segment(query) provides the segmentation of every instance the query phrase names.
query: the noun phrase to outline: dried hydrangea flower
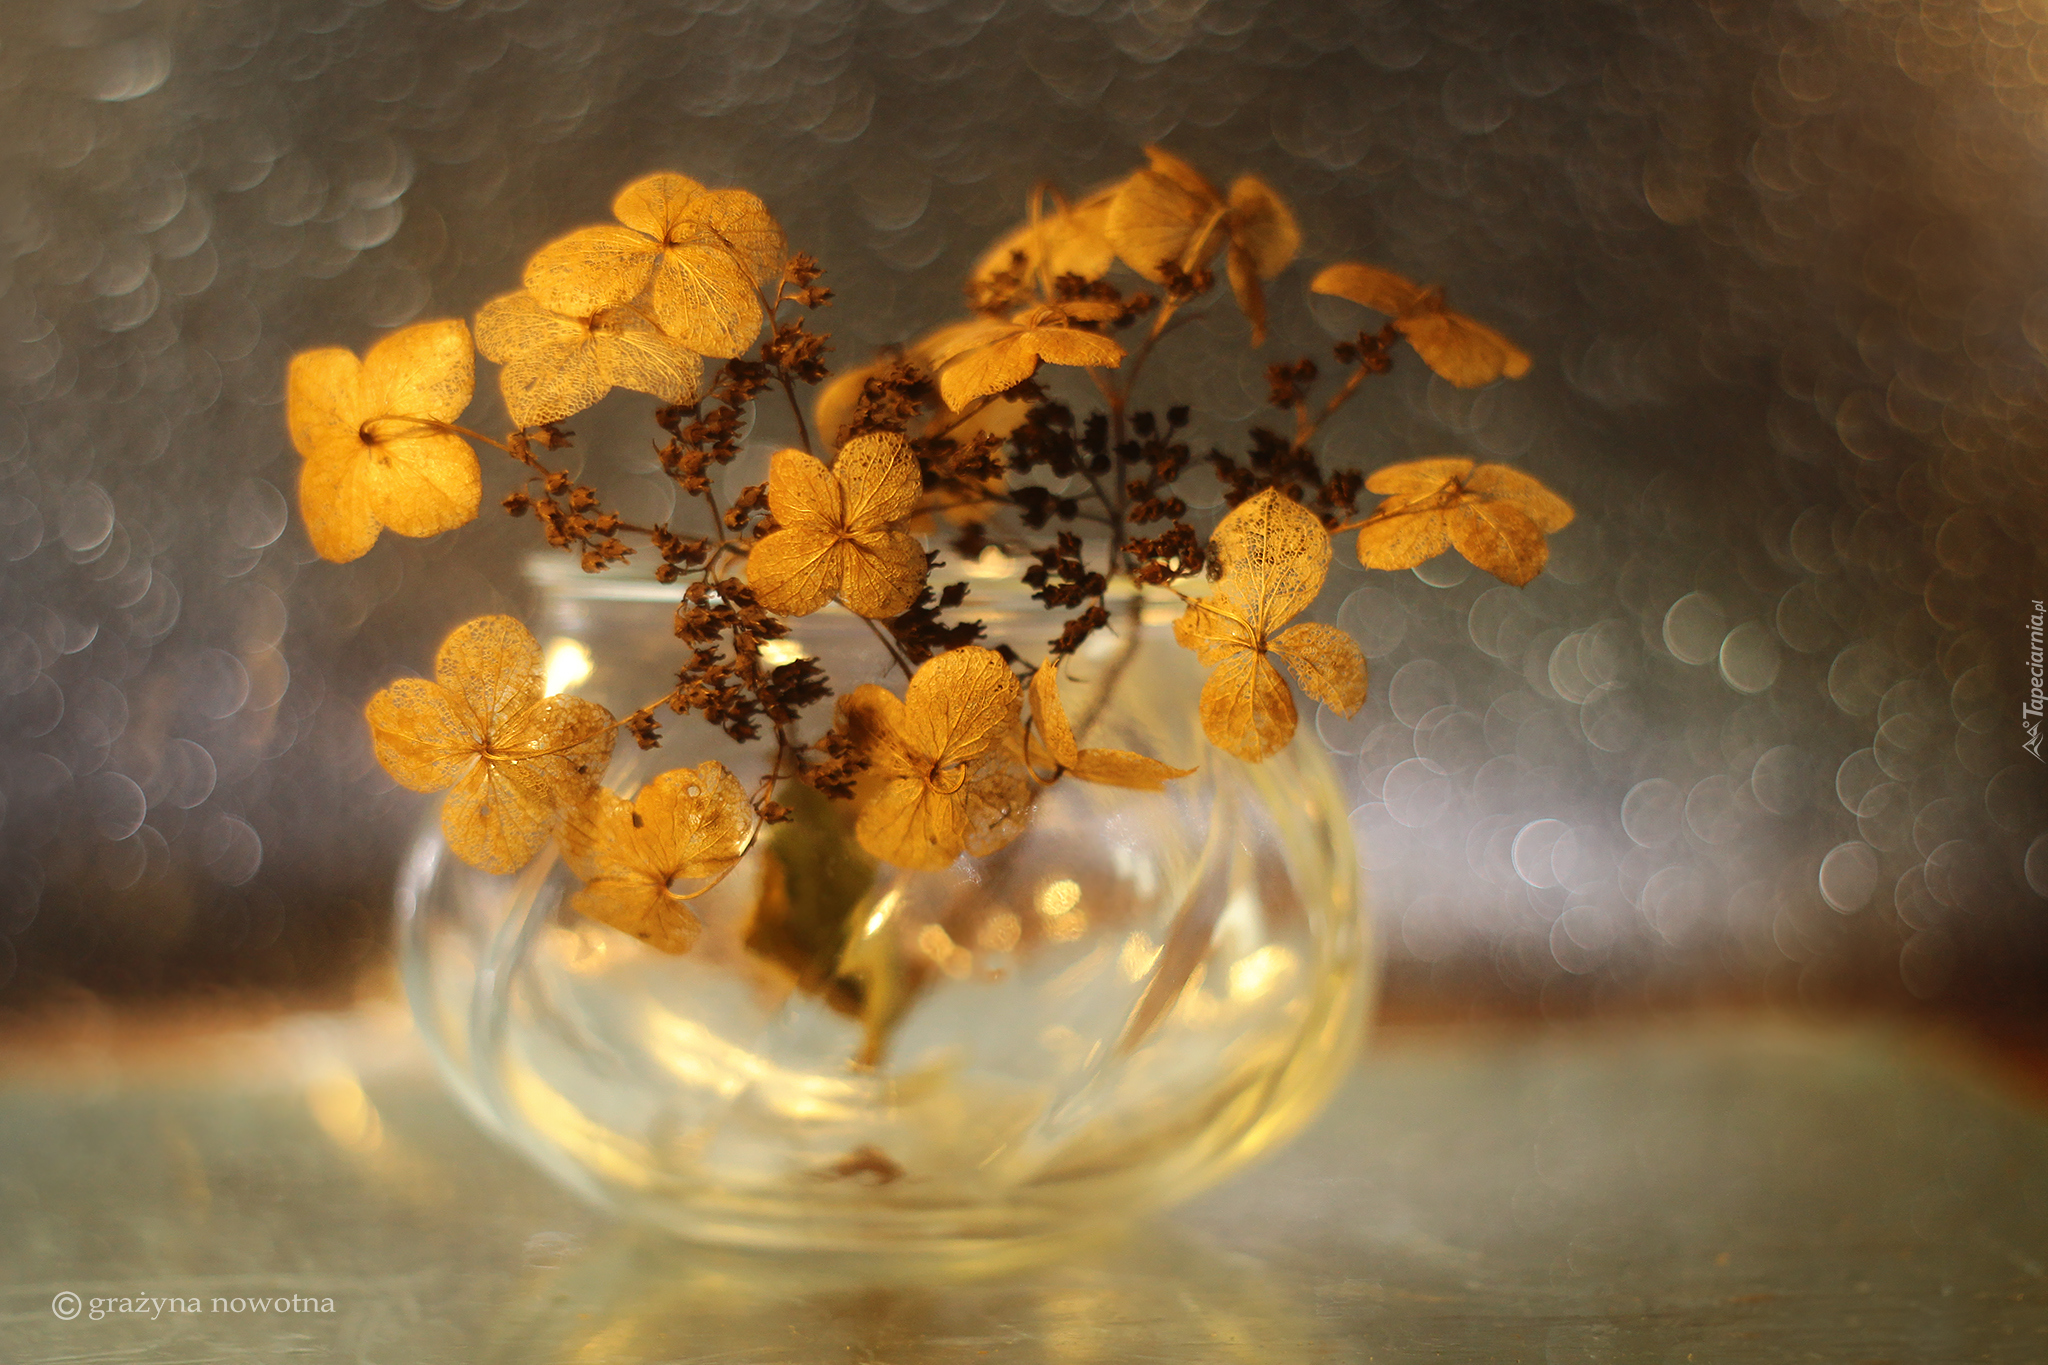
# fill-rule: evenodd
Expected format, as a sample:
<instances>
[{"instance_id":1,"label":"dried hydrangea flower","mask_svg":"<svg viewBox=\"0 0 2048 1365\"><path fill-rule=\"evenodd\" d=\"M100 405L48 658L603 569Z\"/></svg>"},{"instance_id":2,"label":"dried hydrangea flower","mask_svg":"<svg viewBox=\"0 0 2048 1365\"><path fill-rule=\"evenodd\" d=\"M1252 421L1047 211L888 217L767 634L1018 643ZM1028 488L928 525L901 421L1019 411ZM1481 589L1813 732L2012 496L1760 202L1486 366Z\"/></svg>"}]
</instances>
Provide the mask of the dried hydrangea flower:
<instances>
[{"instance_id":1,"label":"dried hydrangea flower","mask_svg":"<svg viewBox=\"0 0 2048 1365\"><path fill-rule=\"evenodd\" d=\"M760 198L743 190L709 190L687 177L667 172L643 178L622 189L612 207L619 224L583 228L547 245L528 262L522 282L545 309L571 317L589 317L646 296L648 314L661 330L698 355L734 358L753 346L765 317L757 288L782 276L787 241Z\"/></svg>"},{"instance_id":2,"label":"dried hydrangea flower","mask_svg":"<svg viewBox=\"0 0 2048 1365\"><path fill-rule=\"evenodd\" d=\"M1018 757L1021 690L1007 663L993 650L970 646L949 651L920 666L900 700L877 684L863 685L839 703L840 726L869 759L868 778L874 785L855 824L857 841L874 857L907 869L945 867L964 852L982 856L1001 848L1022 832L1032 799L1028 778Z\"/></svg>"},{"instance_id":3,"label":"dried hydrangea flower","mask_svg":"<svg viewBox=\"0 0 2048 1365\"><path fill-rule=\"evenodd\" d=\"M1571 506L1533 477L1512 467L1453 456L1397 464L1377 471L1365 481L1367 490L1387 496L1359 530L1358 554L1365 568L1408 569L1453 547L1476 566L1515 586L1525 586L1547 563L1547 534L1562 529L1575 517Z\"/></svg>"},{"instance_id":4,"label":"dried hydrangea flower","mask_svg":"<svg viewBox=\"0 0 2048 1365\"><path fill-rule=\"evenodd\" d=\"M1034 726L1045 751L1065 774L1092 783L1141 790L1161 790L1169 779L1190 776L1196 769L1181 769L1133 752L1111 749L1080 749L1058 694L1057 661L1048 660L1034 674L1029 691Z\"/></svg>"},{"instance_id":5,"label":"dried hydrangea flower","mask_svg":"<svg viewBox=\"0 0 2048 1365\"><path fill-rule=\"evenodd\" d=\"M568 813L558 838L566 861L585 885L570 900L570 909L629 934L665 953L684 954L695 944L702 926L674 882L723 877L745 852L752 837L754 813L742 784L723 764L715 761L659 774L629 801L605 789Z\"/></svg>"},{"instance_id":6,"label":"dried hydrangea flower","mask_svg":"<svg viewBox=\"0 0 2048 1365\"><path fill-rule=\"evenodd\" d=\"M917 460L902 435L880 431L848 440L830 468L801 451L786 448L772 456L766 497L779 529L755 542L748 554L746 577L760 605L784 615L808 615L835 598L856 614L875 619L893 618L909 608L924 587L926 558L917 540L896 527L914 508L921 489Z\"/></svg>"},{"instance_id":7,"label":"dried hydrangea flower","mask_svg":"<svg viewBox=\"0 0 2048 1365\"><path fill-rule=\"evenodd\" d=\"M1391 271L1356 263L1342 263L1324 268L1311 283L1312 291L1342 297L1389 316L1393 324L1432 370L1458 388L1480 387L1503 377L1520 378L1530 370L1530 357L1500 332L1446 307L1441 288L1425 288Z\"/></svg>"},{"instance_id":8,"label":"dried hydrangea flower","mask_svg":"<svg viewBox=\"0 0 2048 1365\"><path fill-rule=\"evenodd\" d=\"M975 400L1000 394L1031 377L1042 363L1113 368L1123 363L1124 347L1108 336L1074 327L1073 322L1108 322L1120 315L1117 305L1097 300L1080 300L1059 304L1044 304L1020 311L1009 323L993 320L969 324L930 353L937 371L940 397L948 408L958 413Z\"/></svg>"},{"instance_id":9,"label":"dried hydrangea flower","mask_svg":"<svg viewBox=\"0 0 2048 1365\"><path fill-rule=\"evenodd\" d=\"M489 301L476 317L476 347L488 359L502 366L499 385L511 419L523 428L560 420L590 407L615 386L645 393L675 405L697 401L703 358L666 334L630 305L610 308L587 317L573 317L546 310L529 293L517 292Z\"/></svg>"},{"instance_id":10,"label":"dried hydrangea flower","mask_svg":"<svg viewBox=\"0 0 2048 1365\"><path fill-rule=\"evenodd\" d=\"M1264 343L1267 323L1262 284L1285 268L1300 250L1301 234L1291 210L1269 186L1251 175L1239 176L1226 198L1187 162L1158 147L1146 147L1150 168L1134 173L1115 194L1104 230L1123 262L1148 279L1163 285L1206 266L1218 249L1228 246L1226 269L1238 303L1252 325L1254 345Z\"/></svg>"},{"instance_id":11,"label":"dried hydrangea flower","mask_svg":"<svg viewBox=\"0 0 2048 1365\"><path fill-rule=\"evenodd\" d=\"M293 445L304 459L299 482L299 506L313 547L323 558L340 563L357 559L372 547L383 527L409 537L431 536L474 520L480 501L480 474L470 444L444 426L460 416L472 396L474 359L469 332L462 321L453 319L410 325L379 341L362 360L344 348L325 348L294 355L287 380L287 420Z\"/></svg>"},{"instance_id":12,"label":"dried hydrangea flower","mask_svg":"<svg viewBox=\"0 0 2048 1365\"><path fill-rule=\"evenodd\" d=\"M435 680L400 679L376 694L365 709L378 761L399 784L422 793L448 789L440 818L451 851L486 872L507 873L525 864L548 838L564 808L578 804L594 790L612 751L614 718L603 707L570 696L543 696L542 654L532 635L513 617L489 616L469 621L451 632L436 655Z\"/></svg>"},{"instance_id":13,"label":"dried hydrangea flower","mask_svg":"<svg viewBox=\"0 0 2048 1365\"><path fill-rule=\"evenodd\" d=\"M1053 213L1022 224L1001 238L982 256L969 275L969 291L992 292L1001 281L1019 285L1038 274L1049 280L1070 274L1091 281L1106 276L1117 256L1106 232L1110 208L1122 182L1096 191L1071 206L1061 202ZM1011 306L1024 300L1013 288L1005 288L1000 295L1011 297Z\"/></svg>"},{"instance_id":14,"label":"dried hydrangea flower","mask_svg":"<svg viewBox=\"0 0 2048 1365\"><path fill-rule=\"evenodd\" d=\"M1218 747L1248 761L1261 761L1287 744L1297 728L1297 713L1288 684L1267 656L1279 655L1308 694L1346 717L1364 703L1367 665L1355 642L1338 629L1315 622L1279 629L1313 602L1324 581L1331 552L1328 535L1318 517L1276 490L1268 489L1247 500L1223 519L1211 540L1211 551L1224 565L1224 576L1210 598L1192 601L1174 626L1177 641L1215 669L1201 692L1200 711L1205 734Z\"/></svg>"}]
</instances>

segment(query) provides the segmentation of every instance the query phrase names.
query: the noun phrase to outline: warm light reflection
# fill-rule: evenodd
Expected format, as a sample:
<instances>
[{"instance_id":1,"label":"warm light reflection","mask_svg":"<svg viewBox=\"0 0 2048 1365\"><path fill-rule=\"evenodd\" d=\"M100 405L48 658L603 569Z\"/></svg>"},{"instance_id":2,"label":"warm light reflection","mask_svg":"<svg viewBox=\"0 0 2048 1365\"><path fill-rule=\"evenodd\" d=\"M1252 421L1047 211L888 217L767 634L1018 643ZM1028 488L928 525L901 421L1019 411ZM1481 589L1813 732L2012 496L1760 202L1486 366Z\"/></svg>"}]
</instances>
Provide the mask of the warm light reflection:
<instances>
[{"instance_id":1,"label":"warm light reflection","mask_svg":"<svg viewBox=\"0 0 2048 1365\"><path fill-rule=\"evenodd\" d=\"M545 693L550 696L559 695L590 677L594 666L591 652L582 642L568 637L557 637L547 644L544 654Z\"/></svg>"},{"instance_id":2,"label":"warm light reflection","mask_svg":"<svg viewBox=\"0 0 2048 1365\"><path fill-rule=\"evenodd\" d=\"M1254 1001L1265 995L1278 983L1292 973L1295 967L1295 956L1288 950L1276 944L1266 944L1231 965L1229 973L1229 992L1232 999L1242 1002Z\"/></svg>"},{"instance_id":3,"label":"warm light reflection","mask_svg":"<svg viewBox=\"0 0 2048 1365\"><path fill-rule=\"evenodd\" d=\"M771 668L781 667L806 656L804 645L792 638L765 641L759 648L758 656L762 663Z\"/></svg>"},{"instance_id":4,"label":"warm light reflection","mask_svg":"<svg viewBox=\"0 0 2048 1365\"><path fill-rule=\"evenodd\" d=\"M1140 980L1151 970L1161 951L1159 946L1152 943L1148 936L1141 932L1133 932L1127 938L1119 958L1119 967L1126 979L1133 982Z\"/></svg>"},{"instance_id":5,"label":"warm light reflection","mask_svg":"<svg viewBox=\"0 0 2048 1365\"><path fill-rule=\"evenodd\" d=\"M919 932L917 943L919 951L948 975L956 979L965 978L971 969L973 958L969 951L956 944L940 924L928 924Z\"/></svg>"},{"instance_id":6,"label":"warm light reflection","mask_svg":"<svg viewBox=\"0 0 2048 1365\"><path fill-rule=\"evenodd\" d=\"M348 1150L363 1153L373 1151L382 1145L383 1134L380 1116L353 1073L335 1069L316 1078L307 1086L307 1101L316 1121L336 1144Z\"/></svg>"}]
</instances>

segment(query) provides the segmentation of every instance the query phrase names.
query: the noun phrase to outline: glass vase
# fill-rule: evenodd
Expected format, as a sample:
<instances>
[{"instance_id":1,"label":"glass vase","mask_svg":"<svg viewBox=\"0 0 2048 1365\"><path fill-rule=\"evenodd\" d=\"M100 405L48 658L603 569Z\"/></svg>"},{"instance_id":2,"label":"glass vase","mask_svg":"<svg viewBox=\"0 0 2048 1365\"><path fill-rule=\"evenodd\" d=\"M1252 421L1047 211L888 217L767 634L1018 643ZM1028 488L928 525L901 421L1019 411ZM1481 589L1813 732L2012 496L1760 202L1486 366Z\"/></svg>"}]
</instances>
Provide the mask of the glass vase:
<instances>
[{"instance_id":1,"label":"glass vase","mask_svg":"<svg viewBox=\"0 0 2048 1365\"><path fill-rule=\"evenodd\" d=\"M1317 1111L1351 1056L1368 1012L1377 971L1340 792L1311 723L1277 756L1251 766L1206 744L1196 715L1203 670L1170 636L1178 602L1130 600L1067 667L1064 697L1088 747L1124 747L1197 771L1152 794L1063 779L1040 791L1026 831L1001 851L928 872L873 865L847 834L837 807L812 800L694 907L705 930L690 954L671 957L565 908L577 882L551 851L515 875L486 875L449 856L431 814L406 864L397 898L401 974L418 1023L455 1091L486 1127L592 1201L696 1239L757 1247L962 1249L1058 1235L1187 1196L1282 1140ZM559 555L529 566L542 602L535 625L556 683L622 714L668 691L683 648L670 629L678 590L616 573L591 577ZM752 788L773 746L735 744L700 719L669 717L659 750L620 745L606 783L624 795L659 772L717 757ZM903 688L869 624L835 607L793 623L802 653L820 658L841 695L863 681ZM956 617L983 620L988 638L1035 661L1059 625L1014 578L981 577ZM791 951L792 905L837 915L836 953Z\"/></svg>"}]
</instances>

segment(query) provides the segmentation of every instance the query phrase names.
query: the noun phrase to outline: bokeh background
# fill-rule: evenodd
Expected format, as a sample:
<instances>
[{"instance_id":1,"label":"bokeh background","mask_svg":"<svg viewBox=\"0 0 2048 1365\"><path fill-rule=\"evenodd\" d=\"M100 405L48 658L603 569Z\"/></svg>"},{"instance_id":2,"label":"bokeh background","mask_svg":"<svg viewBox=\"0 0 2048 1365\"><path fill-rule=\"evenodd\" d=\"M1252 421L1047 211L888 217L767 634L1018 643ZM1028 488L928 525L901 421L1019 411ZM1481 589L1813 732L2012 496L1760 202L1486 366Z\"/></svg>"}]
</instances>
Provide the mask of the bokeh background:
<instances>
[{"instance_id":1,"label":"bokeh background","mask_svg":"<svg viewBox=\"0 0 2048 1365\"><path fill-rule=\"evenodd\" d=\"M1195 403L1198 441L1240 446L1272 360L1325 351L1359 315L1304 295L1311 262L1366 258L1433 282L1528 345L1537 367L1524 382L1461 394L1407 360L1332 425L1325 456L1365 466L1458 451L1525 465L1579 505L1543 579L1519 592L1449 561L1394 575L1337 567L1319 611L1355 632L1373 660L1372 701L1354 720L1315 719L1347 779L1398 1008L1572 1011L1703 1000L1950 1008L2024 1018L2048 964L2048 768L2021 747L2034 598L2048 596L2048 3L1978 3L1095 0L8 0L0 30L0 1011L18 1019L83 1003L222 997L337 1001L384 979L389 882L423 799L394 789L370 757L359 706L468 615L530 607L519 566L534 526L494 515L437 542L384 541L356 565L318 563L297 524L280 395L289 355L313 344L361 347L409 320L474 313L549 236L602 215L616 185L656 168L756 189L827 268L839 302L821 318L848 362L957 314L959 277L1046 175L1077 189L1129 170L1157 140L1223 178L1255 171L1297 205L1308 258L1275 286L1275 340L1253 357L1227 303L1153 374L1153 399ZM593 475L658 503L660 488L626 473L650 435L643 404L619 396L577 424ZM503 423L486 367L471 424ZM1196 477L1189 498L1213 521L1220 495Z\"/></svg>"}]
</instances>

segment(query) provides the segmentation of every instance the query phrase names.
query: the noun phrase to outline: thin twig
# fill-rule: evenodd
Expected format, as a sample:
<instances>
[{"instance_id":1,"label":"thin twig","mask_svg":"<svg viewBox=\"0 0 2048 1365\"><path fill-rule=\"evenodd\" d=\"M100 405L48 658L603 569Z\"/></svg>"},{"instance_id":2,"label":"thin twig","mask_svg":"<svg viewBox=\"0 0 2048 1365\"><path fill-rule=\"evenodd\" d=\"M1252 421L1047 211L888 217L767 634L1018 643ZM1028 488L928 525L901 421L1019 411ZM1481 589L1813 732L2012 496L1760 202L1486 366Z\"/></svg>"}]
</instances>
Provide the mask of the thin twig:
<instances>
[{"instance_id":1,"label":"thin twig","mask_svg":"<svg viewBox=\"0 0 2048 1365\"><path fill-rule=\"evenodd\" d=\"M901 670L906 678L912 677L915 670L906 657L900 652L895 643L882 629L878 623L869 618L861 617L861 619L886 649L895 665Z\"/></svg>"}]
</instances>

